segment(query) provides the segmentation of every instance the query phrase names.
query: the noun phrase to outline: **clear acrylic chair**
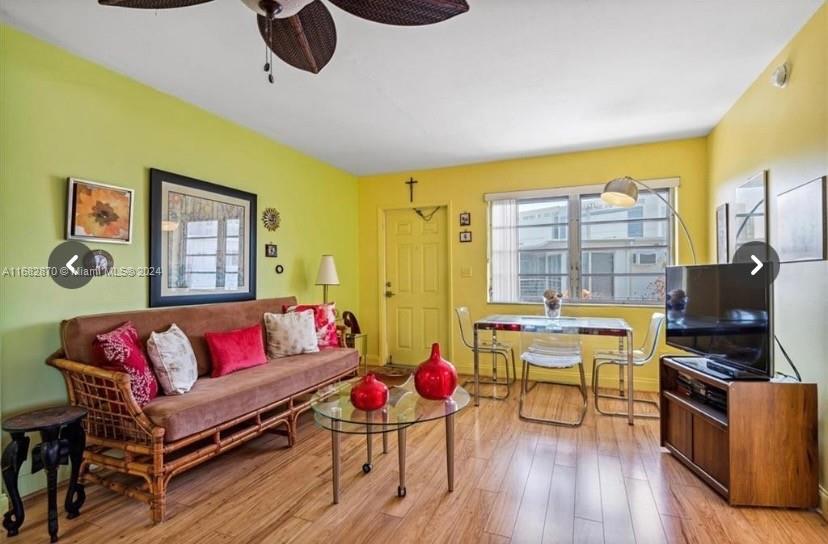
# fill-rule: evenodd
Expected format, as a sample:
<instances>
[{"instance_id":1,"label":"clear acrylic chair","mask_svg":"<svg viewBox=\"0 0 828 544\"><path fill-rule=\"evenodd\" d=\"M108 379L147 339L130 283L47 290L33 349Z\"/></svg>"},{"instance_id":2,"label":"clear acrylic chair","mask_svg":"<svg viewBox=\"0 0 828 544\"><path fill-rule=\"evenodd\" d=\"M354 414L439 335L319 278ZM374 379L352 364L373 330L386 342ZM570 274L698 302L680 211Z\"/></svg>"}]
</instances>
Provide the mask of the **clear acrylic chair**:
<instances>
[{"instance_id":1,"label":"clear acrylic chair","mask_svg":"<svg viewBox=\"0 0 828 544\"><path fill-rule=\"evenodd\" d=\"M627 356L626 351L620 349L616 351L599 351L594 353L593 364L592 386L595 408L598 413L605 415L627 417L627 412L612 412L602 410L599 405L599 398L621 400L628 400L624 395L623 370L627 364ZM640 348L633 350L633 366L638 367L648 364L655 359L658 343L666 316L662 313L653 313L647 335ZM600 381L599 377L601 367L606 365L617 365L619 369L619 395L614 395L599 393L599 387ZM658 407L658 402L645 399L634 399L634 402L652 405ZM659 418L658 414L634 414L635 417L654 419Z\"/></svg>"},{"instance_id":2,"label":"clear acrylic chair","mask_svg":"<svg viewBox=\"0 0 828 544\"><path fill-rule=\"evenodd\" d=\"M587 410L588 402L586 381L582 357L580 338L576 335L554 334L535 339L528 349L521 357L523 363L519 407L519 415L520 419L529 421L569 427L576 427L582 424ZM524 412L524 402L529 391L535 388L539 384L552 384L573 387L578 387L582 398L582 405L578 419L568 421L543 418L529 415ZM532 367L547 369L567 369L578 366L580 378L580 384L573 384L550 381L535 381L530 389L528 384Z\"/></svg>"},{"instance_id":3,"label":"clear acrylic chair","mask_svg":"<svg viewBox=\"0 0 828 544\"><path fill-rule=\"evenodd\" d=\"M493 385L492 394L488 397L497 400L503 400L508 398L510 392L509 387L516 379L516 370L514 350L510 344L498 340L494 331L490 342L480 341L477 350L478 354L490 354L492 358L492 378L480 379L481 384ZM464 345L474 352L473 337L473 325L468 307L461 306L454 309L458 318L461 336ZM505 380L498 380L498 374L497 363L502 356L505 370ZM501 396L497 395L497 386L502 386L506 388L506 393ZM511 377L510 374L510 362L511 364Z\"/></svg>"}]
</instances>

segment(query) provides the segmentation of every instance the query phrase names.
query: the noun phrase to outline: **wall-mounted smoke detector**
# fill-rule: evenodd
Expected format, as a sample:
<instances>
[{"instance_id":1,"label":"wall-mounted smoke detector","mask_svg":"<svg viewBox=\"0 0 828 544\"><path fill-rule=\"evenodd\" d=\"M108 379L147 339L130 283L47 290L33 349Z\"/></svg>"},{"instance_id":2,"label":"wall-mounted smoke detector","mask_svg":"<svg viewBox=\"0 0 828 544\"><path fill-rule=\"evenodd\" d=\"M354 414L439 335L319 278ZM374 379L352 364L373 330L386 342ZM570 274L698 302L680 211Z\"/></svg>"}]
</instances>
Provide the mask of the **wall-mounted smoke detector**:
<instances>
[{"instance_id":1,"label":"wall-mounted smoke detector","mask_svg":"<svg viewBox=\"0 0 828 544\"><path fill-rule=\"evenodd\" d=\"M771 81L774 86L779 88L783 88L787 86L790 76L790 64L786 62L775 69L771 77Z\"/></svg>"}]
</instances>

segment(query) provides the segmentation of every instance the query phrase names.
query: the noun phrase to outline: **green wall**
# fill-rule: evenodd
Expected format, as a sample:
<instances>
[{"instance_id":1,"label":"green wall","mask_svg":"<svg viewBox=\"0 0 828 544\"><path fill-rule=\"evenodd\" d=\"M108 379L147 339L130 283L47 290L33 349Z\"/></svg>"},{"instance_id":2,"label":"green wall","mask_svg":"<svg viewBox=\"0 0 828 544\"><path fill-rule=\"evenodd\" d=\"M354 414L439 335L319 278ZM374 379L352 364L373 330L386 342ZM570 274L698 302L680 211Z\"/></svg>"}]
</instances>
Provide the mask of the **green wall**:
<instances>
[{"instance_id":1,"label":"green wall","mask_svg":"<svg viewBox=\"0 0 828 544\"><path fill-rule=\"evenodd\" d=\"M136 189L133 244L88 244L111 252L118 266L148 266L148 169L154 167L257 193L259 210L272 205L282 213L282 227L272 234L258 224L258 298L295 294L301 301L321 300L321 289L312 285L321 253L335 254L342 285L331 290L340 308L355 309L358 302L357 225L358 193L356 177L191 105L45 43L5 25L0 27L0 267L44 266L52 249L63 240L68 175ZM144 279L97 278L79 290L63 290L50 279L0 278L0 406L3 415L66 401L63 380L57 371L43 364L48 355L59 347L58 322L70 316L147 307L148 281ZM21 476L22 492L30 492L46 485L43 474ZM278 243L280 259L265 259L263 243ZM272 269L277 262L285 265L286 272L279 277Z\"/></svg>"}]
</instances>

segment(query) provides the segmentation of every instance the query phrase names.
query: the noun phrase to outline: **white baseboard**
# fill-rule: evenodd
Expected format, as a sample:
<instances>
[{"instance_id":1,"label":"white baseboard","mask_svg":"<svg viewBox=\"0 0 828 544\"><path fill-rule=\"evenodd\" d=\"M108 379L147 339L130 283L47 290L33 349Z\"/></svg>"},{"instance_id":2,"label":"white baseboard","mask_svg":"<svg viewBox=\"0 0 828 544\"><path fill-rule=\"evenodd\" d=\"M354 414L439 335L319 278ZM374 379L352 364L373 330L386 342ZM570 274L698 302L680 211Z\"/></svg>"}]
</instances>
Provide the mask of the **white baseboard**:
<instances>
[{"instance_id":1,"label":"white baseboard","mask_svg":"<svg viewBox=\"0 0 828 544\"><path fill-rule=\"evenodd\" d=\"M819 497L820 501L819 512L822 516L824 518L828 521L828 490L823 485L819 485Z\"/></svg>"}]
</instances>

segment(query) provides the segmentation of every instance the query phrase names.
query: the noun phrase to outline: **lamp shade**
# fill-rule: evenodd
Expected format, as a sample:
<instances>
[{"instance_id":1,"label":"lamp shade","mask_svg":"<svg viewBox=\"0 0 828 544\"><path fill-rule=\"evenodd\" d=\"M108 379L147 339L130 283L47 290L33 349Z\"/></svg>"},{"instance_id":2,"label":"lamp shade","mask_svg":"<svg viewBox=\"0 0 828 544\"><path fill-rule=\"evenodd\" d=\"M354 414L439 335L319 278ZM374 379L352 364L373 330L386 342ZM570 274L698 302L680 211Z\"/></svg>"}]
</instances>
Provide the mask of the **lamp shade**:
<instances>
[{"instance_id":1,"label":"lamp shade","mask_svg":"<svg viewBox=\"0 0 828 544\"><path fill-rule=\"evenodd\" d=\"M322 255L316 281L316 285L339 285L340 283L337 272L333 255Z\"/></svg>"},{"instance_id":2,"label":"lamp shade","mask_svg":"<svg viewBox=\"0 0 828 544\"><path fill-rule=\"evenodd\" d=\"M633 178L627 177L622 177L611 180L607 183L601 195L601 199L606 203L612 206L628 208L634 206L638 199L638 188L637 183Z\"/></svg>"}]
</instances>

